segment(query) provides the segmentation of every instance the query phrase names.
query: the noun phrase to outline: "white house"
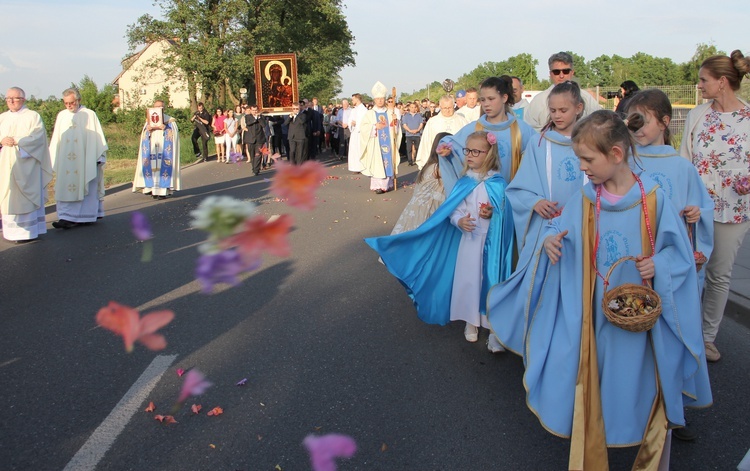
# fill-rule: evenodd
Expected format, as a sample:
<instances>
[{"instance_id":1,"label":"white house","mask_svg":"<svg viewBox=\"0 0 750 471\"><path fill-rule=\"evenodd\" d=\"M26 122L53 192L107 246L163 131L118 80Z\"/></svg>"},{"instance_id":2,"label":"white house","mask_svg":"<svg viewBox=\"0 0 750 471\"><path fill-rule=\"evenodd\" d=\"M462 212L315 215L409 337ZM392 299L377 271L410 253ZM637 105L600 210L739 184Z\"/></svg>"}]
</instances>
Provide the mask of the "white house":
<instances>
[{"instance_id":1,"label":"white house","mask_svg":"<svg viewBox=\"0 0 750 471\"><path fill-rule=\"evenodd\" d=\"M140 51L125 58L122 62L123 71L112 82L119 88L119 100L120 108L126 110L150 105L153 101L155 96L163 91L167 87L170 99L170 106L177 108L190 108L190 100L187 88L187 82L181 72L171 73L171 67L164 64L163 60L167 55L169 50L175 43L171 40L159 40L148 44Z\"/></svg>"}]
</instances>

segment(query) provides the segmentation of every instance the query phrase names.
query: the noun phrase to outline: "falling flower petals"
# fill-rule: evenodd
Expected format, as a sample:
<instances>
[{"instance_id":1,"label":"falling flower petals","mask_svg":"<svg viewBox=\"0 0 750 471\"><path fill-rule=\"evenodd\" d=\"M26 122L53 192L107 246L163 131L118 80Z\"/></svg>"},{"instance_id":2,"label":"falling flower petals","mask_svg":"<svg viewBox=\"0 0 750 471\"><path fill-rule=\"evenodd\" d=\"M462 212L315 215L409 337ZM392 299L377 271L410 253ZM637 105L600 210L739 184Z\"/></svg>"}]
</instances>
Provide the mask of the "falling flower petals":
<instances>
[{"instance_id":1,"label":"falling flower petals","mask_svg":"<svg viewBox=\"0 0 750 471\"><path fill-rule=\"evenodd\" d=\"M215 407L207 413L207 416L217 416L223 414L223 409L220 407Z\"/></svg>"},{"instance_id":2,"label":"falling flower petals","mask_svg":"<svg viewBox=\"0 0 750 471\"><path fill-rule=\"evenodd\" d=\"M100 309L95 317L98 325L111 331L118 335L122 336L125 344L126 352L132 352L134 341L138 341L151 350L163 350L166 346L166 340L162 335L153 333L162 327L170 323L174 317L174 312L166 310L147 314L141 318L137 310L110 300L108 305Z\"/></svg>"},{"instance_id":3,"label":"falling flower petals","mask_svg":"<svg viewBox=\"0 0 750 471\"><path fill-rule=\"evenodd\" d=\"M188 371L185 377L183 385L179 396L177 402L180 403L184 402L188 397L202 394L213 384L207 381L206 382L204 375L198 370L193 369Z\"/></svg>"},{"instance_id":4,"label":"falling flower petals","mask_svg":"<svg viewBox=\"0 0 750 471\"><path fill-rule=\"evenodd\" d=\"M198 414L202 408L202 406L198 404L194 404L191 406L191 410L194 414Z\"/></svg>"},{"instance_id":5,"label":"falling flower petals","mask_svg":"<svg viewBox=\"0 0 750 471\"><path fill-rule=\"evenodd\" d=\"M145 412L154 412L155 410L155 406L153 402L149 402L149 404L147 408L146 407Z\"/></svg>"},{"instance_id":6,"label":"falling flower petals","mask_svg":"<svg viewBox=\"0 0 750 471\"><path fill-rule=\"evenodd\" d=\"M227 247L237 246L238 250L242 252L245 256L252 258L259 256L263 251L267 251L272 254L282 257L287 257L290 253L290 249L288 241L288 235L293 223L292 217L288 215L283 215L273 220L266 221L264 216L259 215L245 221L244 229L240 232L228 238L224 241L223 245Z\"/></svg>"},{"instance_id":7,"label":"falling flower petals","mask_svg":"<svg viewBox=\"0 0 750 471\"><path fill-rule=\"evenodd\" d=\"M270 192L282 198L286 198L289 205L304 210L311 210L316 206L315 193L317 189L326 178L327 173L324 166L319 162L310 160L305 162L301 165L295 165L281 162L277 164L276 174L270 188Z\"/></svg>"},{"instance_id":8,"label":"falling flower petals","mask_svg":"<svg viewBox=\"0 0 750 471\"><path fill-rule=\"evenodd\" d=\"M240 283L239 275L245 272L253 271L260 267L262 261L259 256L249 257L242 254L237 250L231 248L220 252L205 254L200 256L197 261L195 274L196 278L202 285L202 292L205 294L211 293L215 284L221 283L225 283L235 286Z\"/></svg>"},{"instance_id":9,"label":"falling flower petals","mask_svg":"<svg viewBox=\"0 0 750 471\"><path fill-rule=\"evenodd\" d=\"M335 462L336 458L351 458L355 453L357 448L354 439L346 435L334 434L319 436L309 435L304 439L303 444L307 449L310 455L311 464L313 471L335 471L337 468Z\"/></svg>"},{"instance_id":10,"label":"falling flower petals","mask_svg":"<svg viewBox=\"0 0 750 471\"><path fill-rule=\"evenodd\" d=\"M136 239L143 242L152 238L153 236L149 222L147 218L143 213L139 211L132 212L131 221L131 229Z\"/></svg>"},{"instance_id":11,"label":"falling flower petals","mask_svg":"<svg viewBox=\"0 0 750 471\"><path fill-rule=\"evenodd\" d=\"M166 424L170 424L177 423L173 416L169 415L165 416L161 415L155 415L154 418L160 422Z\"/></svg>"}]
</instances>

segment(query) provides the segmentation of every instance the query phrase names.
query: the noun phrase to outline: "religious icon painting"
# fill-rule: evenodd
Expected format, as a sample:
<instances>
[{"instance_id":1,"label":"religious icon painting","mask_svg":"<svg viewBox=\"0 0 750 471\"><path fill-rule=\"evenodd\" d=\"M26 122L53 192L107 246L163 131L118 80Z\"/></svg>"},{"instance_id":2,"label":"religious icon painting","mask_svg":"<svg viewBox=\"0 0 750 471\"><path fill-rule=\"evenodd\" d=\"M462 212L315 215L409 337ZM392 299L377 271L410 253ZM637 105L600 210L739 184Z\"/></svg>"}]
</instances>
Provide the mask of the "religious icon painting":
<instances>
[{"instance_id":1,"label":"religious icon painting","mask_svg":"<svg viewBox=\"0 0 750 471\"><path fill-rule=\"evenodd\" d=\"M292 104L299 101L296 55L292 53L287 54L255 55L255 62L256 102L261 113L287 113L292 111Z\"/></svg>"},{"instance_id":2,"label":"religious icon painting","mask_svg":"<svg viewBox=\"0 0 750 471\"><path fill-rule=\"evenodd\" d=\"M163 107L154 107L146 109L147 118L149 125L157 127L164 125L163 118Z\"/></svg>"}]
</instances>

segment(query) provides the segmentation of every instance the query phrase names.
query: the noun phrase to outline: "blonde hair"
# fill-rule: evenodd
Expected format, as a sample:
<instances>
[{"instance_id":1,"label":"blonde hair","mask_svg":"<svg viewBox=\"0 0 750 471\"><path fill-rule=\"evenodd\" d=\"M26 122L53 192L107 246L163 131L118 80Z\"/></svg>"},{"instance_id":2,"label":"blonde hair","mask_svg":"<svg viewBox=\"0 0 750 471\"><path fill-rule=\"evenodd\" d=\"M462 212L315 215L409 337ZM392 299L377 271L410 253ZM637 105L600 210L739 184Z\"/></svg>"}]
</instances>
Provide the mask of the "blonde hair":
<instances>
[{"instance_id":1,"label":"blonde hair","mask_svg":"<svg viewBox=\"0 0 750 471\"><path fill-rule=\"evenodd\" d=\"M615 112L608 110L598 110L577 122L572 132L571 138L573 145L582 144L609 157L611 149L615 146L621 147L624 153L624 159L626 163L630 155L637 157L634 140L627 125Z\"/></svg>"},{"instance_id":2,"label":"blonde hair","mask_svg":"<svg viewBox=\"0 0 750 471\"><path fill-rule=\"evenodd\" d=\"M490 170L500 171L500 161L497 143L493 144L490 144L487 137L489 133L485 131L476 131L467 136L466 145L473 139L480 140L489 146L489 150L481 167L475 170L483 179ZM464 160L463 170L462 174L466 174L469 169L467 160Z\"/></svg>"}]
</instances>

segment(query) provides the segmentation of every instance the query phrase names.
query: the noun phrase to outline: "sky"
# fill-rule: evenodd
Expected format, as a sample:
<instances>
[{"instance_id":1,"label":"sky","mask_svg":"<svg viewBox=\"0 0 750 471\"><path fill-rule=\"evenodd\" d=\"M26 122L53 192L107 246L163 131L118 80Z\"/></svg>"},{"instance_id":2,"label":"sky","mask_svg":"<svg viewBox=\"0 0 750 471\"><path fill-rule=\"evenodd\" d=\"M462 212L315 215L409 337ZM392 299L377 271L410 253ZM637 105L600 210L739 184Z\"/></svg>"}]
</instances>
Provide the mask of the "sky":
<instances>
[{"instance_id":1,"label":"sky","mask_svg":"<svg viewBox=\"0 0 750 471\"><path fill-rule=\"evenodd\" d=\"M370 93L373 84L379 80L389 88L396 86L399 93L411 93L431 82L457 78L485 61L497 62L522 53L529 53L539 61L538 72L541 79L548 76L546 61L551 54L563 50L570 50L590 60L602 55L617 55L629 57L638 52L671 59L677 63L689 61L699 43L712 43L727 53L738 48L750 56L750 2L746 0L723 0L714 4L703 0L632 0L620 3L600 1L572 0L559 1L531 0L512 2L493 0L446 1L442 0L344 0L344 12L353 35L356 66L342 69L343 97L358 92ZM121 60L129 53L125 34L127 27L145 13L159 18L162 10L150 0L0 0L0 7L6 14L0 27L0 93L12 86L21 86L27 94L42 98L61 95L63 90L87 75L99 86L112 82L121 71Z\"/></svg>"}]
</instances>

